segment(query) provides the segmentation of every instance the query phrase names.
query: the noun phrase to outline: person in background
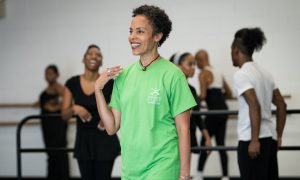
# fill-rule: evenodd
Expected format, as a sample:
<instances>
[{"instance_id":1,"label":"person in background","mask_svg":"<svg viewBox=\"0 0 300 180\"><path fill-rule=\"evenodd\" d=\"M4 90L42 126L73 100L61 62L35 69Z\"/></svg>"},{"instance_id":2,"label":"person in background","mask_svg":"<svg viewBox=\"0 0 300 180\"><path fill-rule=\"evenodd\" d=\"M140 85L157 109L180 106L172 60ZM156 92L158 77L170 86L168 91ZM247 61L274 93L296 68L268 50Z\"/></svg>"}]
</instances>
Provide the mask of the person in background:
<instances>
[{"instance_id":1,"label":"person in background","mask_svg":"<svg viewBox=\"0 0 300 180\"><path fill-rule=\"evenodd\" d=\"M139 56L139 60L123 70L119 65L108 69L101 74L95 86L98 109L106 130L110 134L114 134L121 128L122 180L137 179L150 180L155 179L190 180L190 134L189 130L191 109L196 103L190 91L186 78L180 69L164 58L158 53L158 49L164 42L169 35L172 28L172 23L166 13L157 6L143 5L133 10L133 16L129 30L129 36L128 38L133 54ZM112 78L116 78L113 90L112 99L109 106L104 97L103 91L106 83Z\"/></svg>"},{"instance_id":2,"label":"person in background","mask_svg":"<svg viewBox=\"0 0 300 180\"><path fill-rule=\"evenodd\" d=\"M192 77L194 76L196 63L194 57L191 53L186 52L182 53L181 52L177 52L171 56L170 61L179 67L185 75L187 79ZM190 128L191 144L191 148L199 147L198 146L196 132L197 127L199 128L202 134L202 137L205 138L205 146L212 146L211 139L204 123L201 117L202 116L198 116L192 115L190 119ZM197 104L197 106L193 107L192 111L199 111L200 109L200 100L195 88L192 85L188 84L191 91ZM190 150L194 153L200 153L199 150L192 150L194 149Z\"/></svg>"},{"instance_id":3,"label":"person in background","mask_svg":"<svg viewBox=\"0 0 300 180\"><path fill-rule=\"evenodd\" d=\"M53 64L46 67L45 72L45 78L48 84L47 88L40 94L38 102L33 106L39 107L41 111L41 115L54 115L52 114L60 115L61 111L61 102L64 86L57 81L59 75L59 71L56 65ZM41 120L41 125L43 140L46 148L66 148L67 144L67 123L59 117L42 117ZM48 151L47 154L48 158L47 173L47 179L52 180L64 180L69 179L69 167L68 156L67 152L62 152Z\"/></svg>"},{"instance_id":4,"label":"person in background","mask_svg":"<svg viewBox=\"0 0 300 180\"><path fill-rule=\"evenodd\" d=\"M239 30L235 33L231 48L231 53L233 66L240 68L234 75L234 88L237 94L239 105L238 124L237 128L238 134L238 163L242 180L278 180L278 173L277 150L281 145L283 132L286 120L286 104L281 94L279 89L276 85L272 76L269 72L253 61L252 55L254 51L259 51L265 43L266 39L263 31L259 28L244 28ZM276 108L276 124L271 118L272 109L271 111L272 104L274 104Z\"/></svg>"},{"instance_id":5,"label":"person in background","mask_svg":"<svg viewBox=\"0 0 300 180\"><path fill-rule=\"evenodd\" d=\"M199 75L200 93L200 100L205 101L207 106L208 110L227 110L228 108L226 102L225 97L232 98L232 93L227 83L223 77L220 73L210 66L208 54L205 50L200 50L196 53L195 57L198 67L201 71ZM226 127L228 115L207 115L205 119L205 123L210 136L215 138L216 144L219 146L224 146L225 144ZM222 180L228 180L228 157L226 151L219 151L222 168ZM198 167L199 175L198 173L199 178L203 176L203 171L208 155L207 153L200 153ZM201 141L201 145L205 145L205 137ZM222 91L225 90L225 92Z\"/></svg>"},{"instance_id":6,"label":"person in background","mask_svg":"<svg viewBox=\"0 0 300 180\"><path fill-rule=\"evenodd\" d=\"M74 156L77 160L82 180L110 180L114 161L119 154L120 149L119 142L117 135L108 135L101 125L102 122L98 114L95 96L94 88L96 80L100 77L99 69L102 65L103 57L99 47L93 44L88 47L83 58L84 70L83 74L74 76L67 80L63 98L62 115L65 120L70 119L74 114L76 117L76 122L77 126L75 148ZM113 85L113 80L110 80L103 89L103 93L106 101L110 101Z\"/></svg>"}]
</instances>

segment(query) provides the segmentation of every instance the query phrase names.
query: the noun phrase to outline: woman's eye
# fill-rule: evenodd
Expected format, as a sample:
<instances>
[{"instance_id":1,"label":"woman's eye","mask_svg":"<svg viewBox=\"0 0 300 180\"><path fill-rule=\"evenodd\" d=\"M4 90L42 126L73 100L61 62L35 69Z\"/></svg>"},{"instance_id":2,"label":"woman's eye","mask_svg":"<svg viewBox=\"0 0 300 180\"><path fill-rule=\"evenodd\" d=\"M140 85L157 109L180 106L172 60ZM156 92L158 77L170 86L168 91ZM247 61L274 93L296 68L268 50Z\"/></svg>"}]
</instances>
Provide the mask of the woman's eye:
<instances>
[{"instance_id":1,"label":"woman's eye","mask_svg":"<svg viewBox=\"0 0 300 180\"><path fill-rule=\"evenodd\" d=\"M137 33L140 34L145 33L141 30L138 30Z\"/></svg>"}]
</instances>

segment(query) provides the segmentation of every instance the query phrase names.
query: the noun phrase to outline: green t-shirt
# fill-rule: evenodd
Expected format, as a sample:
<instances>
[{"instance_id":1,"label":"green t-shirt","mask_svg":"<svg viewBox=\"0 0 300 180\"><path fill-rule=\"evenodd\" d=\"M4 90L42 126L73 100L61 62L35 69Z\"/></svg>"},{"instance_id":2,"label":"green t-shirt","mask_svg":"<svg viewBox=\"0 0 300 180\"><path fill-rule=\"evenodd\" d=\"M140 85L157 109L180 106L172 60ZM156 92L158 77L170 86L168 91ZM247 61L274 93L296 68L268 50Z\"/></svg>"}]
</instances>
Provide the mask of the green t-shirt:
<instances>
[{"instance_id":1,"label":"green t-shirt","mask_svg":"<svg viewBox=\"0 0 300 180\"><path fill-rule=\"evenodd\" d=\"M123 71L115 81L110 106L121 112L121 126L120 124L121 138L122 180L143 180L152 179L171 180L178 179L180 171L180 164L177 132L174 118L179 114L191 108L196 105L195 101L188 86L187 80L181 70L167 60L161 58L149 66L146 71L142 70L138 61L127 68L123 69Z\"/></svg>"}]
</instances>

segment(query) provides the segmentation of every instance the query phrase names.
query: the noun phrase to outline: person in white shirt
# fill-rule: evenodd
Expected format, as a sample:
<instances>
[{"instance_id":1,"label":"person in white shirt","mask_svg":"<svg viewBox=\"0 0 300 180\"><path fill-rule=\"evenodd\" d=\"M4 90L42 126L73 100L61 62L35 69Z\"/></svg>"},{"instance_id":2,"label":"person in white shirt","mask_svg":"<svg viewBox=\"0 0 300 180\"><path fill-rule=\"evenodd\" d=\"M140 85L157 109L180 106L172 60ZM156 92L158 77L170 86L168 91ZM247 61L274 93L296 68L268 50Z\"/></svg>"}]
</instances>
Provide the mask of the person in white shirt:
<instances>
[{"instance_id":1,"label":"person in white shirt","mask_svg":"<svg viewBox=\"0 0 300 180\"><path fill-rule=\"evenodd\" d=\"M233 86L237 94L239 104L238 125L238 163L240 171L241 179L246 180L274 180L278 179L277 148L281 146L283 130L285 125L286 117L286 104L277 86L276 86L272 77L269 73L253 61L252 55L254 51L259 51L266 41L265 35L260 28L244 28L236 31L231 48L231 53L233 66L239 67L239 70L235 73ZM276 107L276 124L271 118L271 110L272 102Z\"/></svg>"}]
</instances>

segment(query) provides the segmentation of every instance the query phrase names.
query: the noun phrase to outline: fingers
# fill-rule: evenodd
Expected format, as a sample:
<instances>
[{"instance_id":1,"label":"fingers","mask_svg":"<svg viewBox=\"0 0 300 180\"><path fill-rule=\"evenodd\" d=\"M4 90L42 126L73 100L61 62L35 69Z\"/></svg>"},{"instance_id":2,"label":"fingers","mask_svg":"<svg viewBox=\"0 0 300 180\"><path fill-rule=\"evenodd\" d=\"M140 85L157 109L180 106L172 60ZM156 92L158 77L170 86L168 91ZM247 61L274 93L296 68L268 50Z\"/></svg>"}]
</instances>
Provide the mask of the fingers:
<instances>
[{"instance_id":1,"label":"fingers","mask_svg":"<svg viewBox=\"0 0 300 180\"><path fill-rule=\"evenodd\" d=\"M86 114L85 115L80 117L80 119L81 119L83 123L90 122L92 120L92 116L88 113Z\"/></svg>"},{"instance_id":2,"label":"fingers","mask_svg":"<svg viewBox=\"0 0 300 180\"><path fill-rule=\"evenodd\" d=\"M249 154L250 158L254 159L258 157L260 154L260 152L249 152Z\"/></svg>"},{"instance_id":3,"label":"fingers","mask_svg":"<svg viewBox=\"0 0 300 180\"><path fill-rule=\"evenodd\" d=\"M104 125L102 121L101 120L98 124L98 126L97 126L99 130L103 130L101 131L105 130L105 129Z\"/></svg>"},{"instance_id":4,"label":"fingers","mask_svg":"<svg viewBox=\"0 0 300 180\"><path fill-rule=\"evenodd\" d=\"M115 67L107 68L107 69L104 73L104 75L110 79L116 78L122 71L122 70L121 66L113 66Z\"/></svg>"},{"instance_id":5,"label":"fingers","mask_svg":"<svg viewBox=\"0 0 300 180\"><path fill-rule=\"evenodd\" d=\"M100 74L100 76L97 80L95 84L95 90L100 90L98 89L102 90L107 82L111 79L113 79L119 76L119 75L122 71L122 70L121 66L113 66L115 67L108 68Z\"/></svg>"}]
</instances>

